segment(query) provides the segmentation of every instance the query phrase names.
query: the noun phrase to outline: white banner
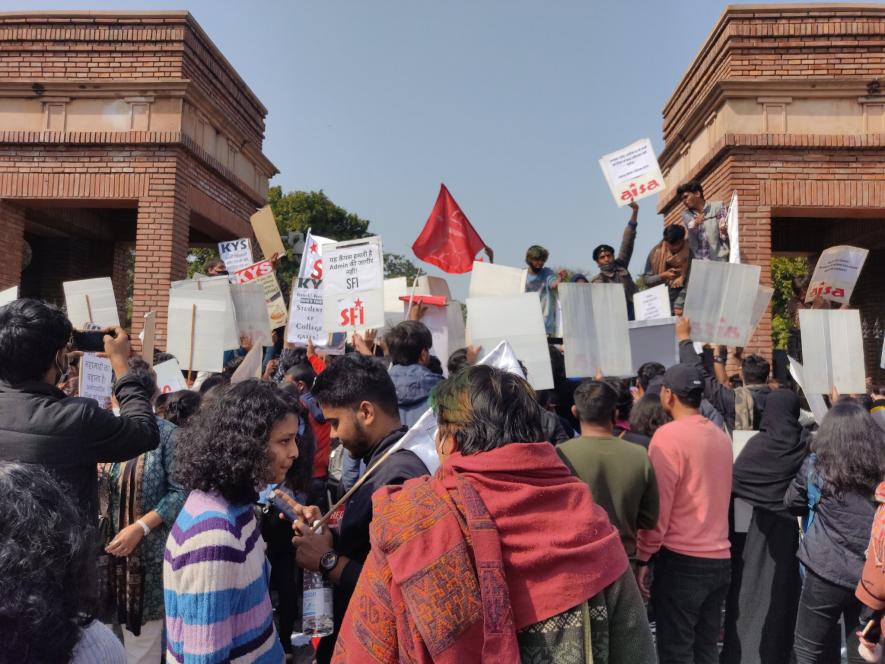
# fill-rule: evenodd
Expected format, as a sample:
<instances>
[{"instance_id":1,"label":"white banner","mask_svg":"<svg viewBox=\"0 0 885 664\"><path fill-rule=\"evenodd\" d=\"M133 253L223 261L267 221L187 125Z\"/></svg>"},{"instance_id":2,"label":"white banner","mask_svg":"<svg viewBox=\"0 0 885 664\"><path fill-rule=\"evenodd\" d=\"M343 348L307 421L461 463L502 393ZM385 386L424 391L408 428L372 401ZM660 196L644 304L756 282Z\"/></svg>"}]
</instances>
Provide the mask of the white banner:
<instances>
[{"instance_id":1,"label":"white banner","mask_svg":"<svg viewBox=\"0 0 885 664\"><path fill-rule=\"evenodd\" d=\"M752 333L751 324L754 306L759 290L759 278L761 270L759 266L696 260L692 260L691 273L684 308L684 316L692 321L692 341L733 346L744 346Z\"/></svg>"},{"instance_id":2,"label":"white banner","mask_svg":"<svg viewBox=\"0 0 885 664\"><path fill-rule=\"evenodd\" d=\"M627 320L627 311L622 284L586 284L564 283L559 286L559 294L562 305L563 322L562 327L566 374L570 378L582 378L593 377L598 371L607 376L633 376L633 370Z\"/></svg>"},{"instance_id":3,"label":"white banner","mask_svg":"<svg viewBox=\"0 0 885 664\"><path fill-rule=\"evenodd\" d=\"M354 331L358 329L372 328L377 329L384 325L383 255L380 236L335 243L323 248L324 327L328 331Z\"/></svg>"},{"instance_id":4,"label":"white banner","mask_svg":"<svg viewBox=\"0 0 885 664\"><path fill-rule=\"evenodd\" d=\"M120 325L116 300L111 277L63 282L68 317L75 329L85 329L86 324L92 324L99 328L116 327Z\"/></svg>"},{"instance_id":5,"label":"white banner","mask_svg":"<svg viewBox=\"0 0 885 664\"><path fill-rule=\"evenodd\" d=\"M247 238L242 238L236 240L226 241L218 243L220 258L224 261L226 269L231 274L248 267L254 263L250 240Z\"/></svg>"},{"instance_id":6,"label":"white banner","mask_svg":"<svg viewBox=\"0 0 885 664\"><path fill-rule=\"evenodd\" d=\"M843 245L827 248L821 255L815 267L813 274L806 296L806 303L810 303L818 297L842 304L848 303L869 252L867 249Z\"/></svg>"},{"instance_id":7,"label":"white banner","mask_svg":"<svg viewBox=\"0 0 885 664\"><path fill-rule=\"evenodd\" d=\"M599 162L606 180L618 206L622 207L630 203L658 193L666 187L650 140L646 138L635 142L626 147L603 156Z\"/></svg>"},{"instance_id":8,"label":"white banner","mask_svg":"<svg viewBox=\"0 0 885 664\"><path fill-rule=\"evenodd\" d=\"M97 401L100 407L106 409L110 407L113 390L113 369L109 358L101 357L94 353L84 353L80 362L79 385L79 396Z\"/></svg>"},{"instance_id":9,"label":"white banner","mask_svg":"<svg viewBox=\"0 0 885 664\"><path fill-rule=\"evenodd\" d=\"M668 287L664 284L659 285L636 293L633 296L635 320L651 320L671 317L672 313L670 303Z\"/></svg>"},{"instance_id":10,"label":"white banner","mask_svg":"<svg viewBox=\"0 0 885 664\"><path fill-rule=\"evenodd\" d=\"M834 387L842 394L862 393L866 392L864 352L859 310L838 310L800 309L799 314L806 393L829 394Z\"/></svg>"}]
</instances>

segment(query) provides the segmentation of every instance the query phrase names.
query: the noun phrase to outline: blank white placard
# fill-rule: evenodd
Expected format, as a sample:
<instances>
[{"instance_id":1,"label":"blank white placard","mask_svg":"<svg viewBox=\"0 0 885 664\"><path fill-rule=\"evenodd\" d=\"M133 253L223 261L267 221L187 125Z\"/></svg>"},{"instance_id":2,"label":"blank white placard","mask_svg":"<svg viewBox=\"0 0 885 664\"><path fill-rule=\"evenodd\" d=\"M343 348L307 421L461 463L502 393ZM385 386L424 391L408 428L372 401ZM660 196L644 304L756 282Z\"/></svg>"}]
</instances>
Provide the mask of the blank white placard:
<instances>
[{"instance_id":1,"label":"blank white placard","mask_svg":"<svg viewBox=\"0 0 885 664\"><path fill-rule=\"evenodd\" d=\"M472 270L468 297L472 298L479 297L489 297L503 295L515 295L525 292L526 274L525 269L487 263L479 261L474 261Z\"/></svg>"},{"instance_id":2,"label":"blank white placard","mask_svg":"<svg viewBox=\"0 0 885 664\"><path fill-rule=\"evenodd\" d=\"M484 350L493 349L502 341L508 341L516 355L527 368L527 380L537 390L554 388L547 340L539 297L534 293L525 293L518 295L491 297L467 298L467 332L472 344L482 346Z\"/></svg>"},{"instance_id":3,"label":"blank white placard","mask_svg":"<svg viewBox=\"0 0 885 664\"><path fill-rule=\"evenodd\" d=\"M260 283L254 281L241 284L230 284L230 290L235 312L238 334L249 337L255 346L271 346L271 331L264 289Z\"/></svg>"},{"instance_id":4,"label":"blank white placard","mask_svg":"<svg viewBox=\"0 0 885 664\"><path fill-rule=\"evenodd\" d=\"M64 282L63 286L68 317L75 329L84 329L86 325L90 323L102 327L116 327L120 325L116 299L111 278L105 277L84 280Z\"/></svg>"},{"instance_id":5,"label":"blank white placard","mask_svg":"<svg viewBox=\"0 0 885 664\"><path fill-rule=\"evenodd\" d=\"M829 394L834 387L842 394L864 393L866 389L865 380L865 365L860 315L858 310L840 310L800 309L799 313L804 376L806 393Z\"/></svg>"},{"instance_id":6,"label":"blank white placard","mask_svg":"<svg viewBox=\"0 0 885 664\"><path fill-rule=\"evenodd\" d=\"M593 377L599 369L605 376L629 376L633 374L626 305L622 284L586 284L568 283L559 285L559 296L562 307L562 328L566 373L569 378Z\"/></svg>"},{"instance_id":7,"label":"blank white placard","mask_svg":"<svg viewBox=\"0 0 885 664\"><path fill-rule=\"evenodd\" d=\"M751 323L754 307L759 289L759 278L761 270L759 266L710 261L702 261L695 259L692 263L684 310L684 316L690 319L692 324L692 340L699 342L738 346L743 345L752 333Z\"/></svg>"},{"instance_id":8,"label":"blank white placard","mask_svg":"<svg viewBox=\"0 0 885 664\"><path fill-rule=\"evenodd\" d=\"M176 357L184 370L219 372L223 369L223 358L226 348L219 330L223 329L231 313L229 309L230 293L219 290L199 291L187 289L171 289L169 298L167 344L167 351ZM194 304L196 311L193 338L193 363L189 365L191 349L191 328Z\"/></svg>"}]
</instances>

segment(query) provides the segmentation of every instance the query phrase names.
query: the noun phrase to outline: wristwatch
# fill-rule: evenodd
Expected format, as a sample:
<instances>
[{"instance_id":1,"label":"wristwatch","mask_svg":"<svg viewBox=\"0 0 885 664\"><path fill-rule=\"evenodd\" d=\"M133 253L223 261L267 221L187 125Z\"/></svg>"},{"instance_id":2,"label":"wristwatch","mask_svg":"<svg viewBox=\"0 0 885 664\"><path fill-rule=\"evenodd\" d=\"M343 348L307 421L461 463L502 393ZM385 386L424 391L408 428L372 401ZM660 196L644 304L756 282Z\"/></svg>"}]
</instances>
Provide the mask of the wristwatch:
<instances>
[{"instance_id":1,"label":"wristwatch","mask_svg":"<svg viewBox=\"0 0 885 664\"><path fill-rule=\"evenodd\" d=\"M321 556L319 564L320 570L319 570L324 579L328 579L329 575L337 565L339 557L336 551L332 550L329 550Z\"/></svg>"}]
</instances>

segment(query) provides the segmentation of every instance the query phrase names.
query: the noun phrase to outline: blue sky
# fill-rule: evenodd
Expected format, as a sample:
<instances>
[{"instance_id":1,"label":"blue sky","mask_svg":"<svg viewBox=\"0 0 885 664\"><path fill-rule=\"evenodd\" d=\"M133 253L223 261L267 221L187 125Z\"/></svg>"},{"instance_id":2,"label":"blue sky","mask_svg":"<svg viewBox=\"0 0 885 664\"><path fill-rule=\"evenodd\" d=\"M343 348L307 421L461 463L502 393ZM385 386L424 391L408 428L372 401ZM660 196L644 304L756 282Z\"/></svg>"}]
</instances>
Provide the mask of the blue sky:
<instances>
[{"instance_id":1,"label":"blue sky","mask_svg":"<svg viewBox=\"0 0 885 664\"><path fill-rule=\"evenodd\" d=\"M539 243L551 250L550 265L593 269L592 248L601 241L617 245L630 210L617 208L599 169L599 156L647 136L661 152L662 107L727 4L713 0L562 1L488 0L285 0L238 2L218 0L182 3L172 8L189 10L269 110L264 151L282 172L272 181L287 190L324 190L333 201L371 221L370 229L383 237L385 250L412 256L410 247L429 215L441 181L445 183L486 242L496 250L496 262L522 266L526 247ZM654 212L656 197L640 201L639 234L631 266L634 275L641 272L647 252L660 237L662 221ZM84 2L0 1L2 10L86 8ZM169 3L87 0L89 9L168 9ZM466 277L449 279L457 296L466 295Z\"/></svg>"}]
</instances>

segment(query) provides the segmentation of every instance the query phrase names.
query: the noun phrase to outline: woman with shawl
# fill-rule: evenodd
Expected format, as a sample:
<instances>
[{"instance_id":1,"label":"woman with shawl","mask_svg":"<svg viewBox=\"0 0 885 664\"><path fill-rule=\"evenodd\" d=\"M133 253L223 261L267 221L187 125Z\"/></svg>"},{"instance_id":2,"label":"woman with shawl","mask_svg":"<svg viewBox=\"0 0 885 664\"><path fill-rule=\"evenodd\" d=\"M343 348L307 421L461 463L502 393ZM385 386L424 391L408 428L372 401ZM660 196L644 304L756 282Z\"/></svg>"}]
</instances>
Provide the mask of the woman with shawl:
<instances>
[{"instance_id":1,"label":"woman with shawl","mask_svg":"<svg viewBox=\"0 0 885 664\"><path fill-rule=\"evenodd\" d=\"M439 424L436 445L442 465L434 477L415 478L401 487L384 487L373 496L372 549L346 613L333 661L351 664L401 662L471 663L488 662L578 662L648 664L656 660L644 608L618 535L584 483L572 476L552 446L542 441L540 410L533 391L523 379L487 366L474 366L462 370L436 388L432 400Z\"/></svg>"},{"instance_id":2,"label":"woman with shawl","mask_svg":"<svg viewBox=\"0 0 885 664\"><path fill-rule=\"evenodd\" d=\"M796 521L784 507L783 497L807 454L807 447L798 421L800 405L798 396L792 391L781 389L769 394L760 424L760 432L749 440L734 463L733 474L733 496L752 506L752 514L746 534L732 532L732 583L727 603L726 631L722 662L776 664L788 661L791 652L801 583L796 555L799 535Z\"/></svg>"}]
</instances>

